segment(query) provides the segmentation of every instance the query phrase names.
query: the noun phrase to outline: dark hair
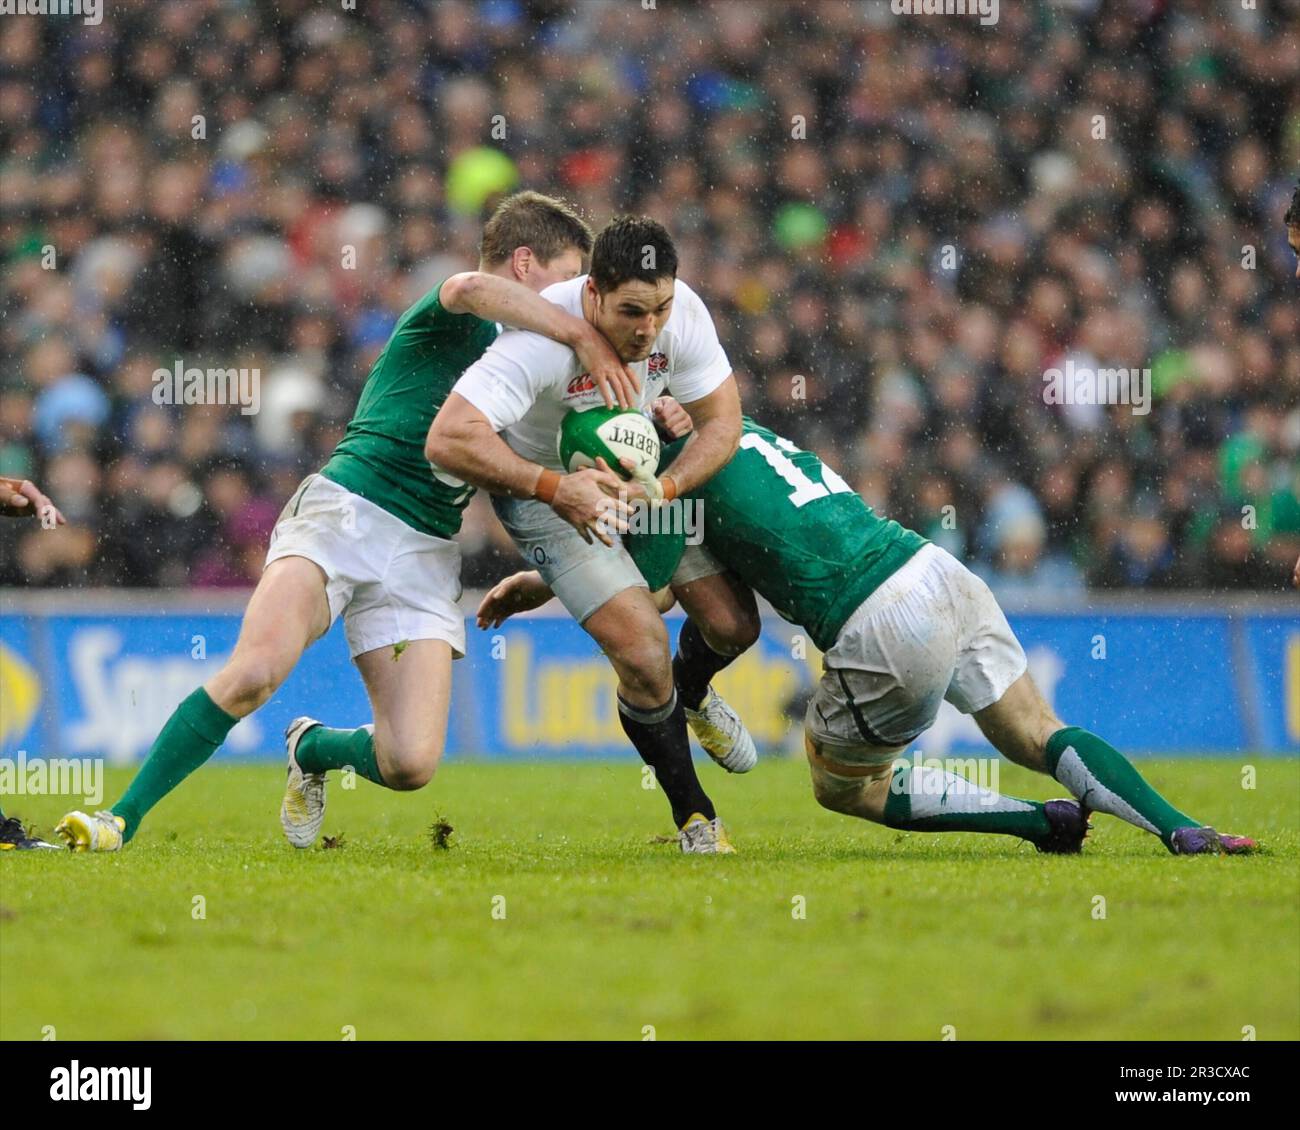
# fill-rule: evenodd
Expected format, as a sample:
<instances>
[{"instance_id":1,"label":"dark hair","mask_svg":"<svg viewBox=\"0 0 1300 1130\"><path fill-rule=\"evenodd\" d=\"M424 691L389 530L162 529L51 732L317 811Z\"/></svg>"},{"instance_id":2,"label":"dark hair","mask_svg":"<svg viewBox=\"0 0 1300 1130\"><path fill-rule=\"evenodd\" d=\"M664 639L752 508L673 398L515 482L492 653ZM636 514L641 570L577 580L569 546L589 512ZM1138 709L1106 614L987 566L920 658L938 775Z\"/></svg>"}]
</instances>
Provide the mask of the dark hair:
<instances>
[{"instance_id":1,"label":"dark hair","mask_svg":"<svg viewBox=\"0 0 1300 1130\"><path fill-rule=\"evenodd\" d=\"M1289 209L1284 218L1285 224L1289 227L1293 226L1300 227L1300 183L1298 183L1290 204Z\"/></svg>"},{"instance_id":2,"label":"dark hair","mask_svg":"<svg viewBox=\"0 0 1300 1130\"><path fill-rule=\"evenodd\" d=\"M676 250L671 237L664 226L650 217L621 216L614 219L598 234L593 248L590 274L598 290L605 293L631 279L652 283L663 277L676 278L678 262Z\"/></svg>"},{"instance_id":3,"label":"dark hair","mask_svg":"<svg viewBox=\"0 0 1300 1130\"><path fill-rule=\"evenodd\" d=\"M565 201L532 191L524 191L509 196L500 203L484 227L480 253L481 260L488 266L496 265L510 258L518 247L528 247L540 262L547 263L570 248L576 248L585 259L592 250L592 232L574 208Z\"/></svg>"}]
</instances>

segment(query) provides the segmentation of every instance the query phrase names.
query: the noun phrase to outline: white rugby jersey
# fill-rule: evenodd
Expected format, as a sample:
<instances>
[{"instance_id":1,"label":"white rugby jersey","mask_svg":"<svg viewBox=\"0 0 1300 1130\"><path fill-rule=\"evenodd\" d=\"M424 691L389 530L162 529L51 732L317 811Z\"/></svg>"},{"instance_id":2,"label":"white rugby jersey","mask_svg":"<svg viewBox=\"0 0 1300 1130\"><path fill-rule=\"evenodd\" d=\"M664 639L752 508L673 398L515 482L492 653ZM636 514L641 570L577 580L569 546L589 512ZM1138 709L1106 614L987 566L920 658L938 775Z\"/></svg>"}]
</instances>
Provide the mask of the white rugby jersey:
<instances>
[{"instance_id":1,"label":"white rugby jersey","mask_svg":"<svg viewBox=\"0 0 1300 1130\"><path fill-rule=\"evenodd\" d=\"M534 332L508 328L459 379L453 389L482 412L515 452L529 460L562 472L557 450L557 436L563 415L571 409L604 405L601 394L570 348ZM643 388L638 409L666 393L685 405L702 398L724 383L732 370L705 304L689 286L677 279L672 310L647 359L628 366L639 376ZM578 317L583 317L581 297L586 275L547 287L540 295Z\"/></svg>"}]
</instances>

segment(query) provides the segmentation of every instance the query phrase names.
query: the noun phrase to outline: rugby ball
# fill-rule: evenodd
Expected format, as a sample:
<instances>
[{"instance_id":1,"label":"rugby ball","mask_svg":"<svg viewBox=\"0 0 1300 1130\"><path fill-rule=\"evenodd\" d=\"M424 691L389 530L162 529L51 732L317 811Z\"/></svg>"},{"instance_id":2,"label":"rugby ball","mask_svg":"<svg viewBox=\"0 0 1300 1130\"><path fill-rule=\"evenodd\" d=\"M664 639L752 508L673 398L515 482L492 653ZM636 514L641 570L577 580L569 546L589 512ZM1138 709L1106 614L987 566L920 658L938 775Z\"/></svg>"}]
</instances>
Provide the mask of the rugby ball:
<instances>
[{"instance_id":1,"label":"rugby ball","mask_svg":"<svg viewBox=\"0 0 1300 1130\"><path fill-rule=\"evenodd\" d=\"M596 407L584 410L570 410L562 420L557 441L558 453L561 464L569 472L593 466L597 457L603 457L611 469L623 478L652 479L657 472L661 451L660 441L654 424L643 414L631 409ZM621 463L621 458L630 459L634 469L629 472Z\"/></svg>"}]
</instances>

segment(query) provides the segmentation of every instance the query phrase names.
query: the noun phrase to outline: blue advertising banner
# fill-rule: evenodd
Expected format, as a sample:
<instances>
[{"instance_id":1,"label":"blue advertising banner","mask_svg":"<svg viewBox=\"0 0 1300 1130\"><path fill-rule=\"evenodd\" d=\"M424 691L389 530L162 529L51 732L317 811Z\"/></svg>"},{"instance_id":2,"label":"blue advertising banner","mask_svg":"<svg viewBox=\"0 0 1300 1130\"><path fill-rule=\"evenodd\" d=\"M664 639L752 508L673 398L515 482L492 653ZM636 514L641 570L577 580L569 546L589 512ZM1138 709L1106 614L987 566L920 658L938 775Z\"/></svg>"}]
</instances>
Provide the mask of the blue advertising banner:
<instances>
[{"instance_id":1,"label":"blue advertising banner","mask_svg":"<svg viewBox=\"0 0 1300 1130\"><path fill-rule=\"evenodd\" d=\"M1031 673L1063 720L1097 731L1122 750L1136 754L1299 753L1300 749L1300 615L1186 610L1157 613L1127 612L1012 615L1010 619L1028 654ZM112 765L139 761L177 702L217 671L235 645L239 613L141 612L126 608L112 613L31 612L0 614L0 754L104 758ZM469 657L455 664L448 752L451 756L572 759L623 757L627 753L615 706L613 674L587 634L567 618L539 615L517 619L490 634L470 627ZM759 643L724 672L714 684L745 719L761 749L798 748L803 698L821 673L820 655L794 628L772 617ZM282 757L281 733L291 718L304 713L336 726L355 726L371 720L366 696L337 624L264 707L233 730L220 756L237 759ZM915 743L926 756L988 749L973 721L946 704L935 725ZM673 636L682 621L669 619Z\"/></svg>"}]
</instances>

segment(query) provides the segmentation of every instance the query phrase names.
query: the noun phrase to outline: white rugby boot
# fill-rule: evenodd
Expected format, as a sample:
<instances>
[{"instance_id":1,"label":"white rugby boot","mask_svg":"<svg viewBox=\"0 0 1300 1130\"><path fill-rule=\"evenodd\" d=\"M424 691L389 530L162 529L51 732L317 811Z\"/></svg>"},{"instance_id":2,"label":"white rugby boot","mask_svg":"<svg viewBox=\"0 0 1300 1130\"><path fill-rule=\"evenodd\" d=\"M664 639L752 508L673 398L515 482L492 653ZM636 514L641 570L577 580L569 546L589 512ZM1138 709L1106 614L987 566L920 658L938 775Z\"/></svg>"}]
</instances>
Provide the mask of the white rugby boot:
<instances>
[{"instance_id":1,"label":"white rugby boot","mask_svg":"<svg viewBox=\"0 0 1300 1130\"><path fill-rule=\"evenodd\" d=\"M125 821L108 811L100 811L91 816L79 811L73 811L64 816L55 829L56 835L63 839L69 849L75 852L115 852L123 849Z\"/></svg>"},{"instance_id":2,"label":"white rugby boot","mask_svg":"<svg viewBox=\"0 0 1300 1130\"><path fill-rule=\"evenodd\" d=\"M304 716L293 720L285 730L285 742L288 766L285 791L280 812L280 820L285 836L295 848L304 849L312 847L319 834L324 818L326 801L326 775L322 773L305 773L299 765L296 756L298 744L304 734L313 727L321 725L320 721Z\"/></svg>"},{"instance_id":3,"label":"white rugby boot","mask_svg":"<svg viewBox=\"0 0 1300 1130\"><path fill-rule=\"evenodd\" d=\"M730 842L725 828L719 817L709 820L699 813L695 813L688 819L679 832L679 840L682 852L688 854L735 854L735 849Z\"/></svg>"},{"instance_id":4,"label":"white rugby boot","mask_svg":"<svg viewBox=\"0 0 1300 1130\"><path fill-rule=\"evenodd\" d=\"M685 713L689 727L701 746L717 764L732 773L747 773L757 764L757 753L754 741L736 712L710 686L698 710L686 708Z\"/></svg>"}]
</instances>

